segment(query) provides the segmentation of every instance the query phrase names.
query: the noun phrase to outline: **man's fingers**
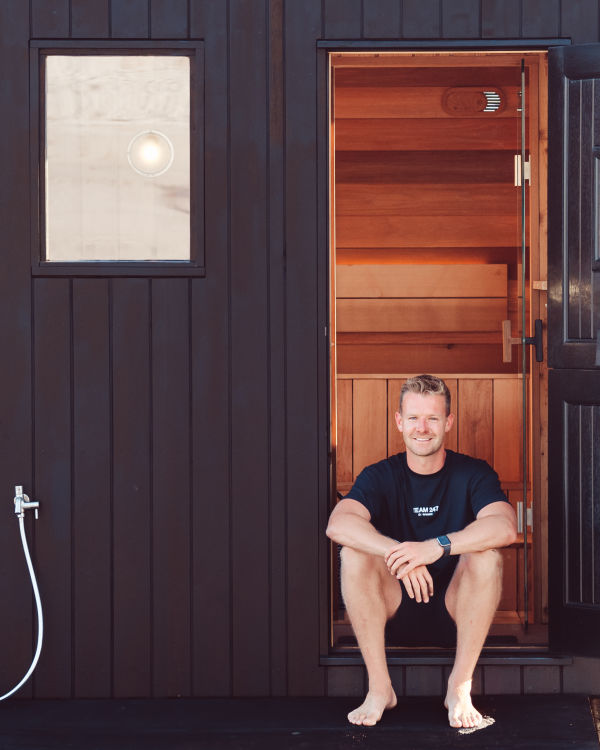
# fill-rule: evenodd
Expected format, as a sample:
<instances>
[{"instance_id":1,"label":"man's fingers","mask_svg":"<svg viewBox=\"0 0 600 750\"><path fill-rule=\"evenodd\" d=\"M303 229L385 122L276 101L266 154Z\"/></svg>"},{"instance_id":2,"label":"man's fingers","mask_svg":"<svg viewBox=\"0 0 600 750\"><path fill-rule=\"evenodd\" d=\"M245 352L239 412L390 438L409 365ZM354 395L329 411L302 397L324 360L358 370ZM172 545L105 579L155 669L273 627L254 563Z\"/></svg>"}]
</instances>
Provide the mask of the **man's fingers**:
<instances>
[{"instance_id":1,"label":"man's fingers","mask_svg":"<svg viewBox=\"0 0 600 750\"><path fill-rule=\"evenodd\" d=\"M397 574L399 570L402 566L406 564L406 561L403 555L394 560L388 563L388 567L393 574Z\"/></svg>"},{"instance_id":2,"label":"man's fingers","mask_svg":"<svg viewBox=\"0 0 600 750\"><path fill-rule=\"evenodd\" d=\"M430 596L433 596L434 590L433 581L428 571L426 577L429 593Z\"/></svg>"},{"instance_id":3,"label":"man's fingers","mask_svg":"<svg viewBox=\"0 0 600 750\"><path fill-rule=\"evenodd\" d=\"M418 588L419 596L417 596L417 601L423 601L427 603L429 599L428 587L425 580L423 576L415 576L417 580L418 584Z\"/></svg>"},{"instance_id":4,"label":"man's fingers","mask_svg":"<svg viewBox=\"0 0 600 750\"><path fill-rule=\"evenodd\" d=\"M402 581L408 594L410 598L414 598L414 592L411 581L407 576L406 578L402 578Z\"/></svg>"}]
</instances>

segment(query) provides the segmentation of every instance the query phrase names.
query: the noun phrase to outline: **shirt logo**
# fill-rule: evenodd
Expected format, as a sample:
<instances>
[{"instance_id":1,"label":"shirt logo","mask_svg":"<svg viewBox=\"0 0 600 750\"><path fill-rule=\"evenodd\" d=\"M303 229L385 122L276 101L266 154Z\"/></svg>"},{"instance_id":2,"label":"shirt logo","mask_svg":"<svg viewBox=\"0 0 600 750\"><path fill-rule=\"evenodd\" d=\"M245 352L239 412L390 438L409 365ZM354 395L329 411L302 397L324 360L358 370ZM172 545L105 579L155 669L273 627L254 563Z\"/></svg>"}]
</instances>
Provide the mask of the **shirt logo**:
<instances>
[{"instance_id":1,"label":"shirt logo","mask_svg":"<svg viewBox=\"0 0 600 750\"><path fill-rule=\"evenodd\" d=\"M439 505L437 506L427 506L413 507L413 513L420 517L429 517L434 515L439 509Z\"/></svg>"}]
</instances>

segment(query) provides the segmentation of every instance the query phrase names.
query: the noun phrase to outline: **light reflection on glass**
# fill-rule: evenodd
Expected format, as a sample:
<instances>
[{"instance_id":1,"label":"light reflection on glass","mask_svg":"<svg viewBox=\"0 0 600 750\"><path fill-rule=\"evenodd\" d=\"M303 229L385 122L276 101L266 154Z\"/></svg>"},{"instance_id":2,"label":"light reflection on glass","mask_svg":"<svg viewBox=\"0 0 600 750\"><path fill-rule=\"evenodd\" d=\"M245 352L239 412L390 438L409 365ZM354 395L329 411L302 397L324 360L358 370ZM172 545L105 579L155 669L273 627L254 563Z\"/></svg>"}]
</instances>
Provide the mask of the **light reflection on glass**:
<instances>
[{"instance_id":1,"label":"light reflection on glass","mask_svg":"<svg viewBox=\"0 0 600 750\"><path fill-rule=\"evenodd\" d=\"M135 171L142 175L155 177L165 173L172 164L174 157L173 147L168 137L158 131L143 131L134 137L129 145L127 155L130 164Z\"/></svg>"}]
</instances>

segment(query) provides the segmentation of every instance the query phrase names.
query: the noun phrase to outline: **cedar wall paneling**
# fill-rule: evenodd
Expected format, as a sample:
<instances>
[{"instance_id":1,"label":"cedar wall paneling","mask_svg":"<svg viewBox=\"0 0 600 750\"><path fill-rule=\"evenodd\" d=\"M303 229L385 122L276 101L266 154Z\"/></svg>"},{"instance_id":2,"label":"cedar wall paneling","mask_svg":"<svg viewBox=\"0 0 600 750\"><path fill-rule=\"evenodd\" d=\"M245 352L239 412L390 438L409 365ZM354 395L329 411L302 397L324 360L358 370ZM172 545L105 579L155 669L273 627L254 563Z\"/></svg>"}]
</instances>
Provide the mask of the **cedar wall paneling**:
<instances>
[{"instance_id":1,"label":"cedar wall paneling","mask_svg":"<svg viewBox=\"0 0 600 750\"><path fill-rule=\"evenodd\" d=\"M316 39L423 39L569 36L576 42L598 41L598 6L594 0L498 2L467 0L326 0L33 0L0 2L0 59L6 74L0 94L0 109L9 112L0 146L5 178L0 184L3 270L0 299L3 342L12 366L4 368L0 465L7 499L20 481L43 503L32 542L46 610L46 640L38 672L21 694L42 697L281 694L323 694L327 686L318 659L327 625L326 556L322 521L327 510L324 433L327 407L322 334L326 323L326 149L323 99L325 66L317 67ZM32 284L29 267L28 39L118 40L203 39L205 51L205 155L206 279L38 278ZM5 685L19 678L31 652L32 613L15 527L1 523L0 543L16 575L0 577L0 595L7 602L0 629L7 650L0 671Z\"/></svg>"}]
</instances>

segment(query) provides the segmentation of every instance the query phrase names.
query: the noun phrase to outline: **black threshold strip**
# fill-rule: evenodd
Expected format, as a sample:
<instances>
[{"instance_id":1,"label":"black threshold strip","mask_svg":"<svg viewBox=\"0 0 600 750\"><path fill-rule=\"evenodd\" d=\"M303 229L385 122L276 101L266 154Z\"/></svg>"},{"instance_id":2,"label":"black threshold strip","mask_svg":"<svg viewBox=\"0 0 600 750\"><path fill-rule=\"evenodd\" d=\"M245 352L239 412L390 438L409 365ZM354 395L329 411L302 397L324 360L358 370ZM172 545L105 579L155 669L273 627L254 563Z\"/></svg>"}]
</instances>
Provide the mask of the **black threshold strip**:
<instances>
[{"instance_id":1,"label":"black threshold strip","mask_svg":"<svg viewBox=\"0 0 600 750\"><path fill-rule=\"evenodd\" d=\"M440 698L402 698L396 709L387 712L378 726L371 728L350 726L344 716L360 701L355 698L111 700L45 701L13 700L0 705L0 749L5 750L62 750L66 748L92 750L416 750L435 748L481 750L504 748L508 750L598 750L599 744L587 696L558 695L536 696L480 696L475 702L487 719L485 728L469 732L450 728Z\"/></svg>"}]
</instances>

